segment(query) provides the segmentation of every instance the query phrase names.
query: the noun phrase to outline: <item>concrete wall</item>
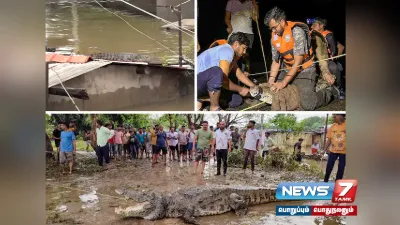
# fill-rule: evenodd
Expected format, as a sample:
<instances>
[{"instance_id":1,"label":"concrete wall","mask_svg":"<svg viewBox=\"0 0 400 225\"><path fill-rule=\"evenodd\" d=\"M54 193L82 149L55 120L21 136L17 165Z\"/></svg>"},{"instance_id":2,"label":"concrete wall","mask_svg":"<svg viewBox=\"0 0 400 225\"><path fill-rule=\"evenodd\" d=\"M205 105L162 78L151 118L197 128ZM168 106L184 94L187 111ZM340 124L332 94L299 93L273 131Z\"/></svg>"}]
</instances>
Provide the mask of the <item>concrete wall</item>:
<instances>
[{"instance_id":1,"label":"concrete wall","mask_svg":"<svg viewBox=\"0 0 400 225\"><path fill-rule=\"evenodd\" d=\"M296 142L298 142L299 137L304 139L302 143L302 148L304 148L308 147L312 145L313 137L314 135L314 139L319 139L321 144L321 135L317 135L310 133L301 133L296 135L283 133L272 133L271 136L275 143L280 147L286 148L289 147L293 147Z\"/></svg>"},{"instance_id":2,"label":"concrete wall","mask_svg":"<svg viewBox=\"0 0 400 225\"><path fill-rule=\"evenodd\" d=\"M81 111L104 111L127 110L133 110L154 111L158 110L167 111L192 111L194 107L194 77L187 72L177 69L168 69L161 67L150 67L150 74L146 75L136 74L137 65L119 65L111 64L80 76L65 82L63 86L74 88L85 88L89 95L90 100L73 99ZM76 110L71 100L67 97L53 95L49 95L47 110L52 111ZM156 110L151 106L155 106Z\"/></svg>"}]
</instances>

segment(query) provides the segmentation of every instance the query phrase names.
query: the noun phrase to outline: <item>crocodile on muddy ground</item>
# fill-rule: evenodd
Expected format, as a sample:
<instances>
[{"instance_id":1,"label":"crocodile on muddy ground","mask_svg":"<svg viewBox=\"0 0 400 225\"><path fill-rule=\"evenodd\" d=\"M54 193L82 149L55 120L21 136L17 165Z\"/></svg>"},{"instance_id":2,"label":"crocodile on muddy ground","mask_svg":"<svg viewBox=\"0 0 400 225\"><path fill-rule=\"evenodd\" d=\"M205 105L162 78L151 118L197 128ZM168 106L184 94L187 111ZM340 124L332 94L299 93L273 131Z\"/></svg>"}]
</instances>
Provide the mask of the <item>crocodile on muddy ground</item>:
<instances>
[{"instance_id":1,"label":"crocodile on muddy ground","mask_svg":"<svg viewBox=\"0 0 400 225\"><path fill-rule=\"evenodd\" d=\"M182 218L186 223L197 224L196 217L222 214L233 210L239 216L246 214L249 206L274 202L278 201L275 199L276 186L262 187L240 186L214 185L206 185L180 190L175 192L170 195L159 194L154 192L150 194L126 189L116 189L117 193L135 201L140 203L126 208L119 207L115 209L115 212L125 218L141 218L149 220L156 220L166 218Z\"/></svg>"}]
</instances>

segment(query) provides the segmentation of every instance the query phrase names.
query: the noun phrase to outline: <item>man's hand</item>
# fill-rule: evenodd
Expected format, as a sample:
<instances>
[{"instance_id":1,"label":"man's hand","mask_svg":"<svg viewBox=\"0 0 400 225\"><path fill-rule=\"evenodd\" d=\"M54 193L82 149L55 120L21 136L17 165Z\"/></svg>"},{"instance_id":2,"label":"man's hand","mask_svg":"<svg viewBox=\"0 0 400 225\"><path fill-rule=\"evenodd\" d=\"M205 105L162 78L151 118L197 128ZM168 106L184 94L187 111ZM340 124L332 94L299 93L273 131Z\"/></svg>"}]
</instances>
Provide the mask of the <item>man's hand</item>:
<instances>
[{"instance_id":1,"label":"man's hand","mask_svg":"<svg viewBox=\"0 0 400 225\"><path fill-rule=\"evenodd\" d=\"M287 83L279 81L279 82L274 83L271 89L273 91L277 92L282 89L286 87L287 85Z\"/></svg>"},{"instance_id":2,"label":"man's hand","mask_svg":"<svg viewBox=\"0 0 400 225\"><path fill-rule=\"evenodd\" d=\"M239 92L240 95L244 97L248 95L249 93L249 89L244 87L243 86Z\"/></svg>"},{"instance_id":3,"label":"man's hand","mask_svg":"<svg viewBox=\"0 0 400 225\"><path fill-rule=\"evenodd\" d=\"M215 150L213 145L211 148L211 151L213 154Z\"/></svg>"},{"instance_id":4,"label":"man's hand","mask_svg":"<svg viewBox=\"0 0 400 225\"><path fill-rule=\"evenodd\" d=\"M329 85L333 85L335 81L335 76L334 76L330 73L325 73L323 76L323 78L327 81Z\"/></svg>"},{"instance_id":5,"label":"man's hand","mask_svg":"<svg viewBox=\"0 0 400 225\"><path fill-rule=\"evenodd\" d=\"M228 34L231 34L232 32L232 27L228 27L227 30Z\"/></svg>"},{"instance_id":6,"label":"man's hand","mask_svg":"<svg viewBox=\"0 0 400 225\"><path fill-rule=\"evenodd\" d=\"M247 77L249 76L249 74L246 70L245 72L242 73Z\"/></svg>"},{"instance_id":7,"label":"man's hand","mask_svg":"<svg viewBox=\"0 0 400 225\"><path fill-rule=\"evenodd\" d=\"M231 152L232 151L230 146L228 149L228 152Z\"/></svg>"}]
</instances>

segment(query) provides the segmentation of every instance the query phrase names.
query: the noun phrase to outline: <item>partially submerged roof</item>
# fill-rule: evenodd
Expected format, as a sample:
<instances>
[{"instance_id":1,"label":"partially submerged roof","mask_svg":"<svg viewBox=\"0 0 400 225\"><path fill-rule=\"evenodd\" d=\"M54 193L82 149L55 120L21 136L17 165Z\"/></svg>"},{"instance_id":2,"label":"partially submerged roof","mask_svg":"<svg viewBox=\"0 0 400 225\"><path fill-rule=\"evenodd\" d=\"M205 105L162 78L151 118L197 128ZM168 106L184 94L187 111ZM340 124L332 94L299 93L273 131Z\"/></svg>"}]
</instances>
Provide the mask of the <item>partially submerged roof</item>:
<instances>
[{"instance_id":1,"label":"partially submerged roof","mask_svg":"<svg viewBox=\"0 0 400 225\"><path fill-rule=\"evenodd\" d=\"M91 61L84 63L55 63L49 64L48 71L48 86L49 88L56 85L60 84L60 79L63 83L64 82L94 70L112 63L111 61L97 60L93 61Z\"/></svg>"},{"instance_id":2,"label":"partially submerged roof","mask_svg":"<svg viewBox=\"0 0 400 225\"><path fill-rule=\"evenodd\" d=\"M54 53L46 53L46 62L50 62L65 63L86 63L92 60L90 56L80 55L66 55Z\"/></svg>"}]
</instances>

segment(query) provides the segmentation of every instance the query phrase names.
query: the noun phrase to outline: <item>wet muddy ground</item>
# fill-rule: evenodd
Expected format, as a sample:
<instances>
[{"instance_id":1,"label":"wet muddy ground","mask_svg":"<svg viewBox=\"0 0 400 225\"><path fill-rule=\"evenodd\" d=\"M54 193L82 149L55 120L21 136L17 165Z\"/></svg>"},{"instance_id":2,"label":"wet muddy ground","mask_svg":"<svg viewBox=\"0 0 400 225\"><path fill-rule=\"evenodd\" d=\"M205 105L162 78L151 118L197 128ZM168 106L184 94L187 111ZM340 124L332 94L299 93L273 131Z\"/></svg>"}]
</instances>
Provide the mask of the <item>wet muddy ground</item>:
<instances>
[{"instance_id":1,"label":"wet muddy ground","mask_svg":"<svg viewBox=\"0 0 400 225\"><path fill-rule=\"evenodd\" d=\"M46 209L48 217L48 224L114 224L118 225L131 224L185 224L179 219L173 219L169 218L156 221L150 221L139 219L121 219L113 212L118 205L124 207L136 204L127 200L115 193L115 189L121 187L128 187L135 190L144 192L155 191L163 193L170 193L180 189L198 185L219 184L231 185L238 184L254 186L261 186L269 184L277 184L283 181L317 181L318 179L311 176L306 176L300 172L274 171L267 172L258 170L252 175L249 170L245 175L240 168L228 168L227 176L214 176L216 169L216 163L212 160L206 166L204 175L199 174L193 175L192 162L186 162L168 161L167 167L160 163L151 169L151 159L141 159L129 161L113 161L110 170L101 172L96 163L94 152L84 153L78 153L78 161L84 160L91 165L78 164L72 175L62 175L56 167L47 166L53 171L46 171ZM317 223L315 217L275 217L275 204L265 204L251 207L247 216L239 217L232 213L228 213L221 215L197 218L200 224L323 224L339 224L331 219L317 218ZM312 204L309 202L290 202L284 204ZM85 204L80 198L94 198Z\"/></svg>"}]
</instances>

